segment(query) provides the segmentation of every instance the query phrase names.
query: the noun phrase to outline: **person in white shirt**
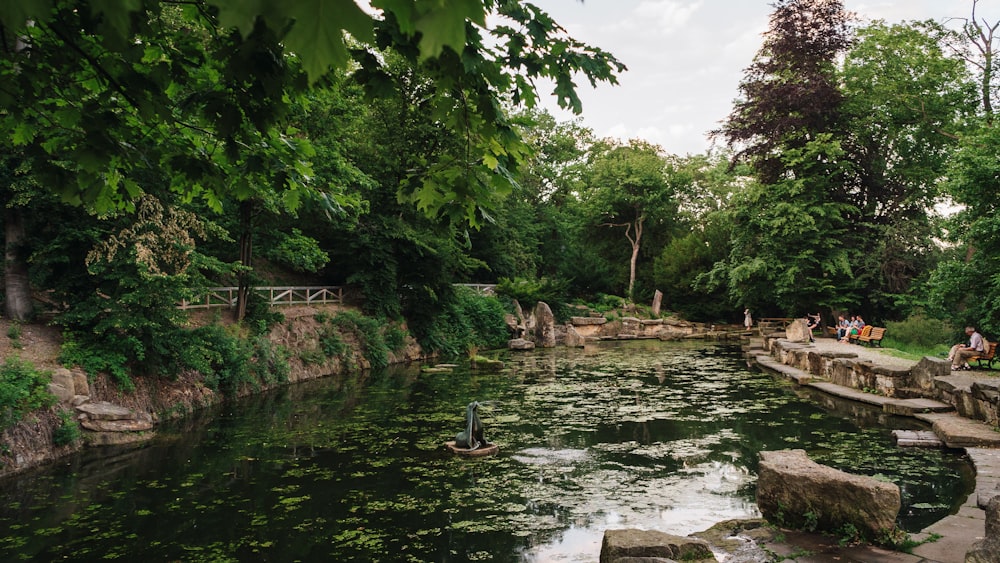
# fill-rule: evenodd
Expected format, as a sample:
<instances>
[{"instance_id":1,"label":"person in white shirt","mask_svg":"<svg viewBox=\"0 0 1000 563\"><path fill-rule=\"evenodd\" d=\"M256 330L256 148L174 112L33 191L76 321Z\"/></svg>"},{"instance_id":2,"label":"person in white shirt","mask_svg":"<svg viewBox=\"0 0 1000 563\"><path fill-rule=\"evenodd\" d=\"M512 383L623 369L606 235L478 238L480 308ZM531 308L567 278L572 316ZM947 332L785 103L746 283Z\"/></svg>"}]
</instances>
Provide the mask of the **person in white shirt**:
<instances>
[{"instance_id":1,"label":"person in white shirt","mask_svg":"<svg viewBox=\"0 0 1000 563\"><path fill-rule=\"evenodd\" d=\"M985 342L981 334L979 334L973 326L966 326L965 331L969 338L968 344L957 344L952 347L948 357L952 363L951 370L970 370L971 366L968 363L968 359L984 353L985 349Z\"/></svg>"}]
</instances>

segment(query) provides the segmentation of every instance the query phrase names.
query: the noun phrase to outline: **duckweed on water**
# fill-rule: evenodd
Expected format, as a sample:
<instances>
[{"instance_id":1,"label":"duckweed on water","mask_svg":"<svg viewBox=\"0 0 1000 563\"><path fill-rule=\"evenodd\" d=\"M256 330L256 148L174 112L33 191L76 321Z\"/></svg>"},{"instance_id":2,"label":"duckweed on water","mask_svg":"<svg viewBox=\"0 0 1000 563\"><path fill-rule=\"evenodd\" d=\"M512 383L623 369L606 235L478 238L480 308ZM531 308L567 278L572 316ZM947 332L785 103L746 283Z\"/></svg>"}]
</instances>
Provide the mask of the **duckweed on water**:
<instances>
[{"instance_id":1,"label":"duckweed on water","mask_svg":"<svg viewBox=\"0 0 1000 563\"><path fill-rule=\"evenodd\" d=\"M123 560L250 561L339 560L531 561L554 548L571 559L594 560L604 528L632 526L686 534L726 519L755 516L754 483L759 450L804 447L813 459L848 471L881 476L901 486L905 506L900 523L912 530L938 519L963 501L969 477L967 465L954 454L937 450L906 450L894 447L887 427L911 423L874 414L876 422L825 410L769 376L748 371L739 350L708 345L641 343L596 349L547 351L503 357L508 370L500 374L473 373L461 368L445 374L421 374L416 370L374 374L367 388L326 379L225 407L205 427L163 428L162 439L134 452L111 471L81 456L69 468L8 483L8 504L0 510L0 525L8 531L0 543L0 558L97 560L106 556ZM441 446L463 428L465 404L478 399L488 439L502 445L499 456L472 460L448 456Z\"/></svg>"}]
</instances>

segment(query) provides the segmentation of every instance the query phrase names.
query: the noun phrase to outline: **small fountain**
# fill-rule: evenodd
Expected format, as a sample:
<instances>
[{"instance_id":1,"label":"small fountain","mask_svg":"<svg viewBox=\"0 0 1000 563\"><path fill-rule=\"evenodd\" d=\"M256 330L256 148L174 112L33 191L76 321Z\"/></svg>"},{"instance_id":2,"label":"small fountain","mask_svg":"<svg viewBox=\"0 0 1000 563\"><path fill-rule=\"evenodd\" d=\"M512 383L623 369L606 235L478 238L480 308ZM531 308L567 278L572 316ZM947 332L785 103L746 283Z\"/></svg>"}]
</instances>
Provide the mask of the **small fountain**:
<instances>
[{"instance_id":1,"label":"small fountain","mask_svg":"<svg viewBox=\"0 0 1000 563\"><path fill-rule=\"evenodd\" d=\"M483 425L478 415L479 402L475 401L467 405L466 418L466 429L456 435L455 440L446 442L445 446L450 452L460 455L472 457L489 456L497 453L500 447L496 444L490 443L484 437Z\"/></svg>"}]
</instances>

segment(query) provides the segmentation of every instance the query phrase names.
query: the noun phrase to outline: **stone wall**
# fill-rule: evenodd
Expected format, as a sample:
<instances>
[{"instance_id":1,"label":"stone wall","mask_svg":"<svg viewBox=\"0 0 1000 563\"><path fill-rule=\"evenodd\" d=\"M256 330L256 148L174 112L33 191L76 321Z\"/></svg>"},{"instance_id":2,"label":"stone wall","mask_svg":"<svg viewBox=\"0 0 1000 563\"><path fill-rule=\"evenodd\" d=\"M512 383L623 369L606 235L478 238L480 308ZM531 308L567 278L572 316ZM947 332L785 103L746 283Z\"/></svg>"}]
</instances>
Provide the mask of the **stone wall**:
<instances>
[{"instance_id":1,"label":"stone wall","mask_svg":"<svg viewBox=\"0 0 1000 563\"><path fill-rule=\"evenodd\" d=\"M862 359L852 349L855 345L843 345L844 350L822 351L808 344L787 341L783 332L765 335L764 346L774 360L839 385L894 398L931 398L953 406L958 414L967 418L983 421L995 426L1000 426L1000 379L974 378L966 376L952 376L949 362L943 359L926 357L910 368L889 366Z\"/></svg>"}]
</instances>

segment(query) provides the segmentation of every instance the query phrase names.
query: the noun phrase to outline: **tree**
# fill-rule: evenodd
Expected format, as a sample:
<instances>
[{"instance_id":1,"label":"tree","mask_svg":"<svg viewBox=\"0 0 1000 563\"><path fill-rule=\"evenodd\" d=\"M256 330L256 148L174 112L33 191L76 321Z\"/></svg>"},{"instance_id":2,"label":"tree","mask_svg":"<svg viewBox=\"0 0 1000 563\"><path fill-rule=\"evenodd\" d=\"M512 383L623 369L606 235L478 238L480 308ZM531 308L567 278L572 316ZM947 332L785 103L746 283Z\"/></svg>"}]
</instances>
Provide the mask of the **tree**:
<instances>
[{"instance_id":1,"label":"tree","mask_svg":"<svg viewBox=\"0 0 1000 563\"><path fill-rule=\"evenodd\" d=\"M742 98L735 103L733 110L717 134L736 150L735 159L750 163L762 183L767 184L779 180L788 169L782 155L784 147L800 148L816 138L816 134L838 131L841 125L840 106L844 98L836 82L835 67L836 59L851 43L850 14L845 11L840 0L780 0L775 3L763 44L739 86Z\"/></svg>"},{"instance_id":2,"label":"tree","mask_svg":"<svg viewBox=\"0 0 1000 563\"><path fill-rule=\"evenodd\" d=\"M951 35L932 21L889 26L879 22L858 30L858 39L846 55L841 72L845 101L843 109L847 122L844 149L853 165L846 181L848 201L857 211L848 217L856 240L868 240L869 244L855 250L853 275L863 288L864 307L872 318L893 318L899 309L900 298L909 293L915 280L921 279L932 269L939 254L933 239L941 237L932 207L943 197L940 180L946 173L946 165L976 108L974 84L962 60L945 51L942 38Z\"/></svg>"},{"instance_id":3,"label":"tree","mask_svg":"<svg viewBox=\"0 0 1000 563\"><path fill-rule=\"evenodd\" d=\"M533 104L535 78L553 78L560 104L581 110L572 77L579 71L591 81L613 81L624 66L607 53L572 40L553 20L534 6L514 1L474 0L398 2L373 2L379 13L364 14L352 0L336 0L336 10L321 2L291 3L272 1L250 4L230 0L184 3L178 10L173 2L117 0L99 3L34 1L3 5L0 16L4 38L21 38L30 48L6 50L0 70L5 86L0 92L0 104L9 110L0 121L0 130L17 145L31 147L40 155L57 155L75 164L74 181L57 183L64 197L106 209L125 207L139 189L131 175L138 163L154 162L168 166L184 180L171 186L186 196L220 201L231 191L205 156L199 158L197 134L208 132L226 141L225 154L233 158L240 146L231 133L251 127L266 133L286 115L287 94L319 81L332 68L352 68L375 95L385 91L383 61L376 50L394 51L421 67L437 89L432 111L448 126L465 133L468 148L462 160L452 158L422 170L420 188L410 188L408 196L424 210L476 221L476 202L495 190L503 191L506 175L522 159L520 140L506 122L499 101L508 98ZM189 101L205 120L191 125L177 112L176 93L190 89L192 81L214 78L236 81L243 87ZM163 136L156 154L137 154L120 141L140 134ZM486 185L474 178L478 169L501 178ZM163 19L168 15L195 33L179 33ZM199 73L207 60L216 61L223 72ZM503 24L486 28L486 14L495 14Z\"/></svg>"},{"instance_id":4,"label":"tree","mask_svg":"<svg viewBox=\"0 0 1000 563\"><path fill-rule=\"evenodd\" d=\"M677 203L666 176L666 164L661 148L641 140L631 140L626 144L611 142L604 148L598 147L593 157L588 189L584 197L586 206L597 226L623 229L630 246L628 286L626 292L629 299L634 299L637 264L647 221L660 224L670 223L676 216Z\"/></svg>"},{"instance_id":5,"label":"tree","mask_svg":"<svg viewBox=\"0 0 1000 563\"><path fill-rule=\"evenodd\" d=\"M844 132L843 95L837 84L836 60L851 43L850 17L839 0L782 0L776 3L763 44L740 85L741 99L718 132L735 151L735 160L748 163L758 180L734 201L733 247L727 260L718 262L707 279L711 288L727 285L733 303L749 304L763 300L791 315L820 306L834 307L853 301L855 289L846 248L854 247L848 236L846 215L851 209L844 188L847 169L844 165L841 141Z\"/></svg>"},{"instance_id":6,"label":"tree","mask_svg":"<svg viewBox=\"0 0 1000 563\"><path fill-rule=\"evenodd\" d=\"M0 34L4 41L0 69L0 133L34 162L33 175L69 202L86 204L100 213L133 209L135 198L153 189L150 178L187 200L199 198L219 212L224 201L236 203L247 226L253 214L252 200L268 189L291 211L310 192L307 142L285 127L285 119L298 94L325 79L330 69L350 70L374 97L386 94L385 52L396 53L429 79L435 91L428 109L440 122L465 137L465 151L425 163L400 185L399 195L429 214L478 223L488 205L510 189L510 176L524 157L524 145L505 117L500 100L533 103L535 78L553 78L560 103L580 111L572 75L580 72L592 82L611 81L625 67L609 54L572 40L551 18L533 6L513 1L476 0L397 2L373 2L379 13L366 14L351 0L336 0L336 9L323 2L287 3L272 1L250 4L228 0L184 3L150 0L110 0L103 2L33 0L0 6ZM248 227L241 238L242 262L250 267ZM283 167L268 176L257 165L278 161ZM503 23L487 29L486 14L495 14Z\"/></svg>"}]
</instances>

